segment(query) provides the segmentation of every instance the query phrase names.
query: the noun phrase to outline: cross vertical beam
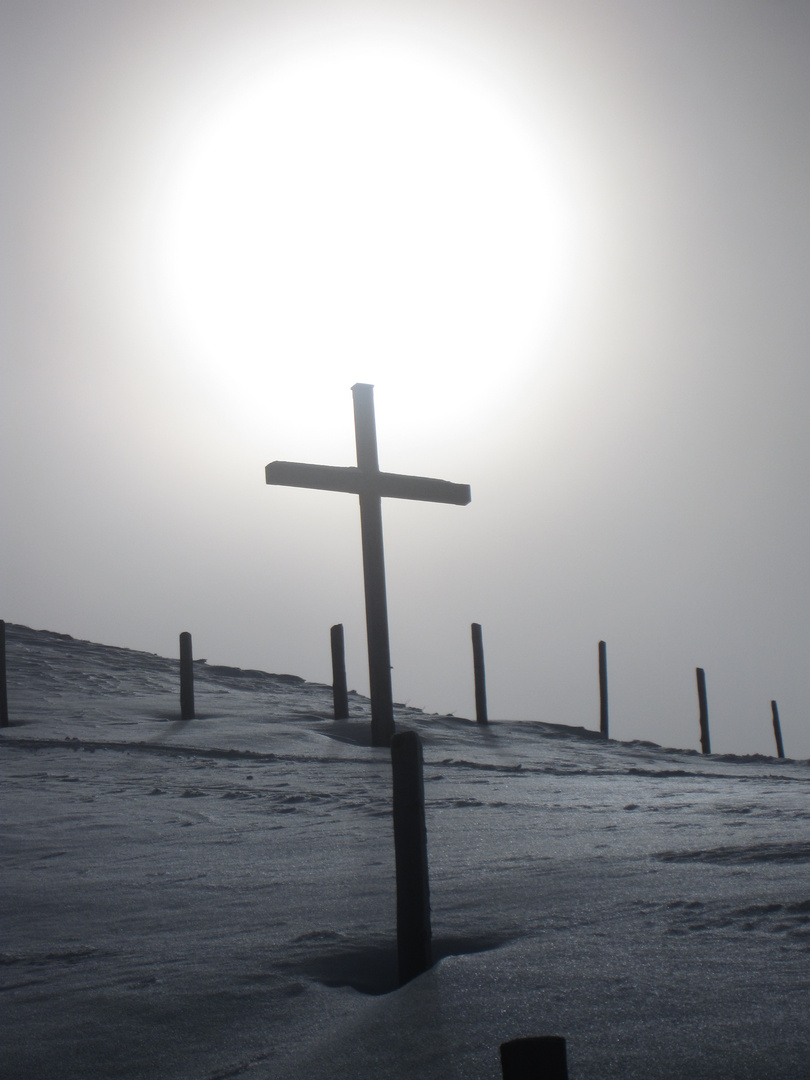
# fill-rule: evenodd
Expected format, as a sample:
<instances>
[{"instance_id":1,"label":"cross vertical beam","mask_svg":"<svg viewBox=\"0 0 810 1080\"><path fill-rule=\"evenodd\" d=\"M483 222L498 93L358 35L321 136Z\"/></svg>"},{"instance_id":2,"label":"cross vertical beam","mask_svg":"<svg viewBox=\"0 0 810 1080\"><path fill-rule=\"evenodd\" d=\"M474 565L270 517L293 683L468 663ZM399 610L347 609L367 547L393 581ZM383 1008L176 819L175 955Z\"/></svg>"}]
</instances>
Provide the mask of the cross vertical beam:
<instances>
[{"instance_id":1,"label":"cross vertical beam","mask_svg":"<svg viewBox=\"0 0 810 1080\"><path fill-rule=\"evenodd\" d=\"M371 746L389 747L394 731L393 702L384 557L381 498L378 484L372 482L359 494L371 707ZM373 392L373 385L357 383L352 387L357 461L358 469L368 477L379 472Z\"/></svg>"}]
</instances>

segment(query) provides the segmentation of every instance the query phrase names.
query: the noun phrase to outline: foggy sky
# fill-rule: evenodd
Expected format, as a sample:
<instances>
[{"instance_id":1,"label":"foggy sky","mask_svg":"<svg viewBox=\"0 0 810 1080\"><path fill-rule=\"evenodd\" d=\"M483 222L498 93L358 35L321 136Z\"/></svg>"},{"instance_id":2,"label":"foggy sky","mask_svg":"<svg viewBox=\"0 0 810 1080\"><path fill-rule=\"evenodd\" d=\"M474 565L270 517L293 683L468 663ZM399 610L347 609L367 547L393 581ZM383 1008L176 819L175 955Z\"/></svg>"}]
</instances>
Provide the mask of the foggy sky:
<instances>
[{"instance_id":1,"label":"foggy sky","mask_svg":"<svg viewBox=\"0 0 810 1080\"><path fill-rule=\"evenodd\" d=\"M122 2L3 3L3 171L2 548L0 618L89 639L174 655L180 630L191 630L198 658L329 681L329 625L345 623L350 687L368 692L358 510L354 496L265 488L263 466L276 458L353 465L351 382L375 383L381 468L471 484L472 504L465 508L384 502L394 698L426 709L474 715L469 623L483 624L490 716L598 726L597 642L607 640L612 735L697 748L696 665L706 670L714 751L773 753L769 700L778 699L787 756L810 757L810 575L807 561L810 229L810 10L789 2L570 3L305 4ZM420 34L480 66L531 122L556 131L582 222L581 260L563 320L524 370L475 371L483 406L455 410L451 394L436 402L424 377L425 420L403 425L384 367L347 377L326 419L308 412L307 392L281 393L283 357L269 356L261 385L237 384L252 406L249 423L178 335L151 281L143 244L173 170L175 134L194 125L244 73L278 61L288 42L367 32Z\"/></svg>"}]
</instances>

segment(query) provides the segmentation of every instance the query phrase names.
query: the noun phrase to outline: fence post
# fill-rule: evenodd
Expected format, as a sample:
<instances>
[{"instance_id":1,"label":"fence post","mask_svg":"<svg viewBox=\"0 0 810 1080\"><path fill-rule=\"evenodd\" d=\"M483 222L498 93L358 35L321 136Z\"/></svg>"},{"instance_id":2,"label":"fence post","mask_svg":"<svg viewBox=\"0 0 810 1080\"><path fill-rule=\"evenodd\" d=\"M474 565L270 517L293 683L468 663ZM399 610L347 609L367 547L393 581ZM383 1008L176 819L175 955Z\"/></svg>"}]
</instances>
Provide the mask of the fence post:
<instances>
[{"instance_id":1,"label":"fence post","mask_svg":"<svg viewBox=\"0 0 810 1080\"><path fill-rule=\"evenodd\" d=\"M773 727L776 743L778 758L782 759L785 757L782 737L780 720L776 701L772 699L771 704L773 720Z\"/></svg>"},{"instance_id":2,"label":"fence post","mask_svg":"<svg viewBox=\"0 0 810 1080\"><path fill-rule=\"evenodd\" d=\"M565 1038L558 1036L520 1038L502 1043L500 1047L501 1064L503 1080L568 1080L566 1049Z\"/></svg>"},{"instance_id":3,"label":"fence post","mask_svg":"<svg viewBox=\"0 0 810 1080\"><path fill-rule=\"evenodd\" d=\"M705 673L703 668L697 668L696 670L699 706L700 740L702 753L707 755L711 753Z\"/></svg>"},{"instance_id":4,"label":"fence post","mask_svg":"<svg viewBox=\"0 0 810 1080\"><path fill-rule=\"evenodd\" d=\"M344 632L342 623L332 626L330 631L333 686L333 697L334 719L338 720L349 719L347 682L346 678L345 659Z\"/></svg>"},{"instance_id":5,"label":"fence post","mask_svg":"<svg viewBox=\"0 0 810 1080\"><path fill-rule=\"evenodd\" d=\"M194 683L191 633L182 632L179 639L180 643L180 697L181 719L185 721L195 719L194 696Z\"/></svg>"},{"instance_id":6,"label":"fence post","mask_svg":"<svg viewBox=\"0 0 810 1080\"><path fill-rule=\"evenodd\" d=\"M606 643L602 640L598 644L599 670L600 710L600 732L606 738L608 738L608 691L607 670Z\"/></svg>"},{"instance_id":7,"label":"fence post","mask_svg":"<svg viewBox=\"0 0 810 1080\"><path fill-rule=\"evenodd\" d=\"M480 724L488 724L485 672L482 630L481 624L471 623L471 629L474 671L476 721Z\"/></svg>"},{"instance_id":8,"label":"fence post","mask_svg":"<svg viewBox=\"0 0 810 1080\"><path fill-rule=\"evenodd\" d=\"M391 753L393 777L393 816L396 874L397 918L397 947L400 987L431 967L432 961L427 845L424 804L423 757L421 740L414 731L405 731L392 736Z\"/></svg>"},{"instance_id":9,"label":"fence post","mask_svg":"<svg viewBox=\"0 0 810 1080\"><path fill-rule=\"evenodd\" d=\"M5 624L4 620L0 620L0 727L5 727L9 726L9 721L7 691L6 656L6 641Z\"/></svg>"}]
</instances>

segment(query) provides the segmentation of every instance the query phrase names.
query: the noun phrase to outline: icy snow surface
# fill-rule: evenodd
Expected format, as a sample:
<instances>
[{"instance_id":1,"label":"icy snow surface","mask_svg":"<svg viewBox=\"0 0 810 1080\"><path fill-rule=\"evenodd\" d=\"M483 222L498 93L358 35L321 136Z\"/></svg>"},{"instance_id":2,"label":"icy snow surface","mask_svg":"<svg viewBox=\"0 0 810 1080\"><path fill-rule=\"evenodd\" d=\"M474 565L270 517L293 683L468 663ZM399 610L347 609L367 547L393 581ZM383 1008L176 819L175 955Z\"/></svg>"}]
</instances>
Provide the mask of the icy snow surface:
<instances>
[{"instance_id":1,"label":"icy snow surface","mask_svg":"<svg viewBox=\"0 0 810 1080\"><path fill-rule=\"evenodd\" d=\"M464 720L397 707L397 727L418 730L424 743L435 967L402 989L396 989L394 872L389 754L368 745L368 701L352 694L350 723L331 721L331 688L294 678L196 663L196 721L179 720L177 661L9 625L7 629L11 726L2 732L3 1025L1 1074L8 1080L124 1078L290 1080L498 1080L498 1043L527 1034L565 1035L572 1080L683 1078L691 1080L795 1080L810 1077L810 762L713 756L612 741L561 725L499 721L484 729Z\"/></svg>"}]
</instances>

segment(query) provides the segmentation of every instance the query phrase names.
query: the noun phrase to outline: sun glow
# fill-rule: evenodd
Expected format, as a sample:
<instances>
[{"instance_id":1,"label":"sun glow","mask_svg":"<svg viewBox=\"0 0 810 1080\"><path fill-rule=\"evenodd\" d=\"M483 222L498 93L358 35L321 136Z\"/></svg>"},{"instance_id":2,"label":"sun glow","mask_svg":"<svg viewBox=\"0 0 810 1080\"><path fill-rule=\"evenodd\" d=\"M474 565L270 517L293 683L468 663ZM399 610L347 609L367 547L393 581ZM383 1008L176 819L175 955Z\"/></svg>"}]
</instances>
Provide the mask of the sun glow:
<instances>
[{"instance_id":1,"label":"sun glow","mask_svg":"<svg viewBox=\"0 0 810 1080\"><path fill-rule=\"evenodd\" d=\"M198 365L204 366L243 413L268 401L290 400L306 389L309 410L328 407L356 381L376 383L395 404L403 425L414 419L457 425L498 394L496 385L543 361L543 342L569 291L577 256L574 215L549 146L497 85L449 57L408 44L365 40L300 48L272 64L265 76L233 91L176 152L179 165L168 190L159 227L159 274L166 303Z\"/></svg>"}]
</instances>

